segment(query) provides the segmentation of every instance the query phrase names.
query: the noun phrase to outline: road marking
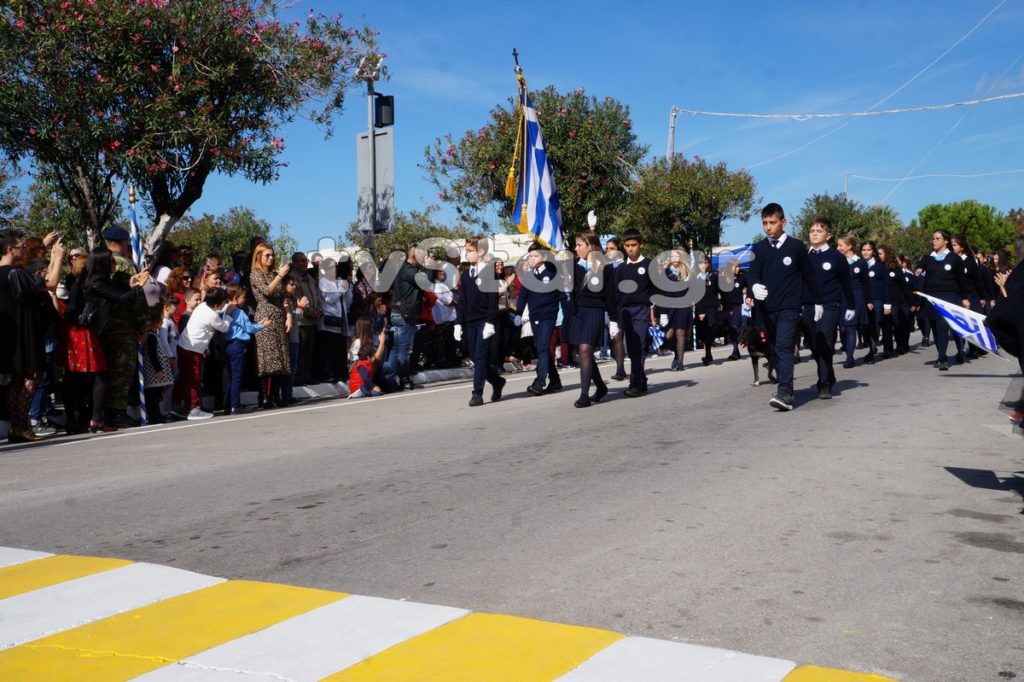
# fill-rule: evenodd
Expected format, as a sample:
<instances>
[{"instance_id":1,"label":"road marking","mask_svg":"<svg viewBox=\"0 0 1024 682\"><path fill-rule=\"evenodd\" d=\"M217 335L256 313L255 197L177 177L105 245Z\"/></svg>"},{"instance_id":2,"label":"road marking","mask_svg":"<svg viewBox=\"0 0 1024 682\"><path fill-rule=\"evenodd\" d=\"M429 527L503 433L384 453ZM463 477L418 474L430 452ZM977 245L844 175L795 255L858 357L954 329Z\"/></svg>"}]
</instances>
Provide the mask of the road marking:
<instances>
[{"instance_id":1,"label":"road marking","mask_svg":"<svg viewBox=\"0 0 1024 682\"><path fill-rule=\"evenodd\" d=\"M896 682L890 678L873 674L859 673L813 666L801 666L785 677L783 682Z\"/></svg>"},{"instance_id":2,"label":"road marking","mask_svg":"<svg viewBox=\"0 0 1024 682\"><path fill-rule=\"evenodd\" d=\"M0 547L0 568L11 566L30 561L51 556L50 553L18 549L14 548Z\"/></svg>"},{"instance_id":3,"label":"road marking","mask_svg":"<svg viewBox=\"0 0 1024 682\"><path fill-rule=\"evenodd\" d=\"M129 565L132 561L79 556L51 556L0 569L0 600L90 575Z\"/></svg>"},{"instance_id":4,"label":"road marking","mask_svg":"<svg viewBox=\"0 0 1024 682\"><path fill-rule=\"evenodd\" d=\"M186 657L249 634L326 604L343 599L348 595L313 589L244 581L221 583L24 644L0 653L0 679L17 680L36 679L51 682L75 682L79 680L125 680L174 663Z\"/></svg>"},{"instance_id":5,"label":"road marking","mask_svg":"<svg viewBox=\"0 0 1024 682\"><path fill-rule=\"evenodd\" d=\"M177 665L165 667L139 678L139 682L230 682L238 679L240 672L273 680L288 680L296 682L312 682L356 664L401 642L429 631L468 613L462 609L368 597L352 596L183 660Z\"/></svg>"},{"instance_id":6,"label":"road marking","mask_svg":"<svg viewBox=\"0 0 1024 682\"><path fill-rule=\"evenodd\" d=\"M477 682L485 680L549 681L571 670L622 636L613 632L502 615L474 613L398 645L326 679L332 681L371 680L389 679L428 682L433 680Z\"/></svg>"},{"instance_id":7,"label":"road marking","mask_svg":"<svg viewBox=\"0 0 1024 682\"><path fill-rule=\"evenodd\" d=\"M165 599L223 582L222 578L216 578L158 565L136 563L0 600L0 651L14 646ZM1 679L10 679L0 674Z\"/></svg>"},{"instance_id":8,"label":"road marking","mask_svg":"<svg viewBox=\"0 0 1024 682\"><path fill-rule=\"evenodd\" d=\"M562 682L618 682L631 679L646 682L675 682L679 680L690 682L718 682L722 680L741 680L745 682L779 682L797 666L794 662L740 653L728 650L640 637L627 637L612 644L563 677L558 679Z\"/></svg>"}]
</instances>

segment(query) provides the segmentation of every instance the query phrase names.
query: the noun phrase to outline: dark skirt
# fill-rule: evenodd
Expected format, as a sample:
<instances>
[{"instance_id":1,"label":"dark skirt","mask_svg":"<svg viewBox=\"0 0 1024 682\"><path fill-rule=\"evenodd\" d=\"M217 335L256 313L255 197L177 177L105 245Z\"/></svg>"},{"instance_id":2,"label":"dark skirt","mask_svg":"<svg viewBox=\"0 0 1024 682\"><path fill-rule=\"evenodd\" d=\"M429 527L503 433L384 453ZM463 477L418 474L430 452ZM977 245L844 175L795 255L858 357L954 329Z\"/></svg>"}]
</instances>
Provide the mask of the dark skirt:
<instances>
[{"instance_id":1,"label":"dark skirt","mask_svg":"<svg viewBox=\"0 0 1024 682\"><path fill-rule=\"evenodd\" d=\"M605 311L601 308L578 308L570 320L568 336L568 343L572 345L586 344L596 346L602 344L605 327Z\"/></svg>"},{"instance_id":2,"label":"dark skirt","mask_svg":"<svg viewBox=\"0 0 1024 682\"><path fill-rule=\"evenodd\" d=\"M718 315L719 311L715 308L701 308L699 307L695 309L695 315L705 315L705 319L701 324L706 325L713 329L718 325Z\"/></svg>"},{"instance_id":3,"label":"dark skirt","mask_svg":"<svg viewBox=\"0 0 1024 682\"><path fill-rule=\"evenodd\" d=\"M665 309L669 319L668 329L683 329L688 331L691 328L693 319L693 308L690 306L679 308L673 308Z\"/></svg>"},{"instance_id":4,"label":"dark skirt","mask_svg":"<svg viewBox=\"0 0 1024 682\"><path fill-rule=\"evenodd\" d=\"M840 326L860 326L869 324L870 320L866 304L864 290L860 288L853 288L854 299L854 303L852 307L855 311L855 318L851 321L846 323L845 318L840 317Z\"/></svg>"}]
</instances>

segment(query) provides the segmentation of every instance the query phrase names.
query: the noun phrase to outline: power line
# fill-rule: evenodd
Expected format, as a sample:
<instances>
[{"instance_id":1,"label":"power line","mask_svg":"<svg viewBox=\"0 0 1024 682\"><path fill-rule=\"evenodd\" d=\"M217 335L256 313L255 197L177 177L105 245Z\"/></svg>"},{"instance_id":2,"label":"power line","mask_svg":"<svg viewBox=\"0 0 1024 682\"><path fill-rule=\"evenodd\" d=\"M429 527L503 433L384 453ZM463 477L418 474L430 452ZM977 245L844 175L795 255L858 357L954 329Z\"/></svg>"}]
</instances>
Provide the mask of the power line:
<instances>
[{"instance_id":1,"label":"power line","mask_svg":"<svg viewBox=\"0 0 1024 682\"><path fill-rule=\"evenodd\" d=\"M961 107L978 105L997 101L1010 100L1024 97L1024 92L1014 93L938 105L929 105L874 111L801 114L770 114L748 113L720 112L704 111L676 108L678 112L701 116L766 119L788 119L800 121L815 119L846 118L868 117L895 114L926 111L946 110Z\"/></svg>"},{"instance_id":2,"label":"power line","mask_svg":"<svg viewBox=\"0 0 1024 682\"><path fill-rule=\"evenodd\" d=\"M1024 169L1007 170L967 174L938 173L907 176L900 178L884 178L858 175L852 173L846 174L851 178L855 178L869 181L892 182L897 182L905 180L910 180L930 178L973 178L1024 173Z\"/></svg>"}]
</instances>

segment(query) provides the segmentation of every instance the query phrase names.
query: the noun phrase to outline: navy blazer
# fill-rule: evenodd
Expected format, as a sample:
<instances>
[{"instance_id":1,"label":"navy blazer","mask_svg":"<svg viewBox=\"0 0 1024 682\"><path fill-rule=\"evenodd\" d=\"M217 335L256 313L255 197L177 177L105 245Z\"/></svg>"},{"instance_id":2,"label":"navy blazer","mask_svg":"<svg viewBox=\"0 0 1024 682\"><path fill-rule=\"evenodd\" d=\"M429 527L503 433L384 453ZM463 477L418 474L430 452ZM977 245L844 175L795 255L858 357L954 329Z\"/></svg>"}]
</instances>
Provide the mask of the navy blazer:
<instances>
[{"instance_id":1,"label":"navy blazer","mask_svg":"<svg viewBox=\"0 0 1024 682\"><path fill-rule=\"evenodd\" d=\"M881 301L883 305L889 303L888 294L888 270L878 258L873 258L873 264L866 264L868 269L869 287L866 293L867 302Z\"/></svg>"},{"instance_id":2,"label":"navy blazer","mask_svg":"<svg viewBox=\"0 0 1024 682\"><path fill-rule=\"evenodd\" d=\"M759 283L767 287L768 295L766 300L757 302L769 313L787 310L800 311L803 298L803 288L805 284L809 289L813 300L820 300L820 289L805 245L799 240L789 235L776 249L767 238L756 243L752 249L754 257L748 272L748 284L751 289Z\"/></svg>"},{"instance_id":3,"label":"navy blazer","mask_svg":"<svg viewBox=\"0 0 1024 682\"><path fill-rule=\"evenodd\" d=\"M573 290L571 296L571 306L573 312L581 308L595 308L602 309L613 317L615 313L615 309L614 272L610 266L605 266L601 274L601 288L595 291L590 288L590 280L596 277L596 273L586 270L580 263L575 263L574 270Z\"/></svg>"},{"instance_id":4,"label":"navy blazer","mask_svg":"<svg viewBox=\"0 0 1024 682\"><path fill-rule=\"evenodd\" d=\"M650 278L650 269L654 263L644 256L636 263L631 263L628 259L622 262L615 271L615 287L617 294L617 304L619 312L626 307L646 306L651 304L651 296L656 290ZM636 284L636 290L628 293L620 288L621 283L628 280Z\"/></svg>"},{"instance_id":5,"label":"navy blazer","mask_svg":"<svg viewBox=\"0 0 1024 682\"><path fill-rule=\"evenodd\" d=\"M495 324L498 316L498 291L488 293L481 290L479 273L476 277L471 277L469 269L460 277L458 286L457 323L464 326L488 323ZM494 267L487 264L478 267Z\"/></svg>"},{"instance_id":6,"label":"navy blazer","mask_svg":"<svg viewBox=\"0 0 1024 682\"><path fill-rule=\"evenodd\" d=\"M558 289L548 292L541 292L530 290L524 283L521 287L516 302L516 313L521 316L528 307L530 312L529 317L531 322L552 321L557 319L560 301L563 297L562 292ZM543 282L553 280L557 273L556 267L551 262L544 262L532 272L538 281Z\"/></svg>"},{"instance_id":7,"label":"navy blazer","mask_svg":"<svg viewBox=\"0 0 1024 682\"><path fill-rule=\"evenodd\" d=\"M846 258L834 248L828 248L821 252L816 252L813 248L809 254L820 289L820 298L812 299L809 287L804 286L804 302L817 304L836 303L842 304L846 301L854 301L849 268Z\"/></svg>"}]
</instances>

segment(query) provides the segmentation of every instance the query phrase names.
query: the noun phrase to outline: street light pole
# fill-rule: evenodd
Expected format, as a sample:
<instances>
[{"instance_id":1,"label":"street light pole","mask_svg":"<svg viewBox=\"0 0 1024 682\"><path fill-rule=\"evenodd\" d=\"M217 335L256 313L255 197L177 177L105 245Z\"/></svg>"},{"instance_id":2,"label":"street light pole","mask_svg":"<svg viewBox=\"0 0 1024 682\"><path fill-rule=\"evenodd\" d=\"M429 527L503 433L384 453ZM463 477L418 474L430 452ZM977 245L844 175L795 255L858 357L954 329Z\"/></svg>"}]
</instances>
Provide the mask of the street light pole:
<instances>
[{"instance_id":1,"label":"street light pole","mask_svg":"<svg viewBox=\"0 0 1024 682\"><path fill-rule=\"evenodd\" d=\"M375 101L374 92L374 81L371 75L367 80L368 126L368 140L371 195L369 229L365 242L367 251L375 258L375 237L377 226L377 183L374 108Z\"/></svg>"}]
</instances>

